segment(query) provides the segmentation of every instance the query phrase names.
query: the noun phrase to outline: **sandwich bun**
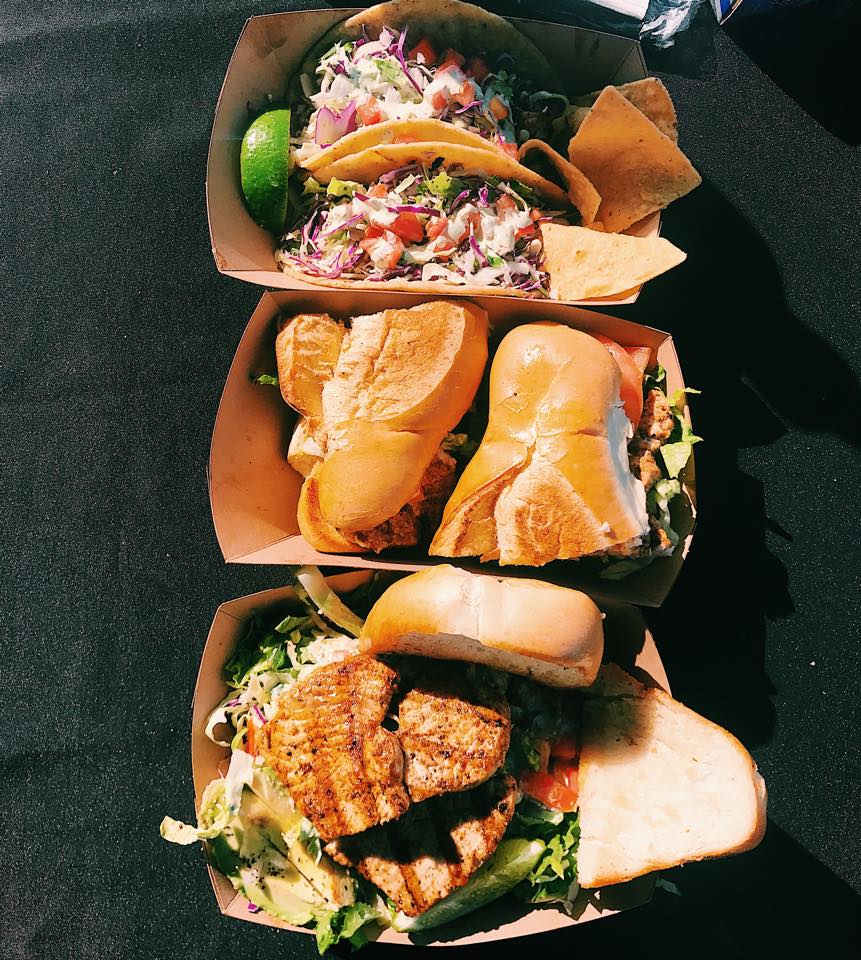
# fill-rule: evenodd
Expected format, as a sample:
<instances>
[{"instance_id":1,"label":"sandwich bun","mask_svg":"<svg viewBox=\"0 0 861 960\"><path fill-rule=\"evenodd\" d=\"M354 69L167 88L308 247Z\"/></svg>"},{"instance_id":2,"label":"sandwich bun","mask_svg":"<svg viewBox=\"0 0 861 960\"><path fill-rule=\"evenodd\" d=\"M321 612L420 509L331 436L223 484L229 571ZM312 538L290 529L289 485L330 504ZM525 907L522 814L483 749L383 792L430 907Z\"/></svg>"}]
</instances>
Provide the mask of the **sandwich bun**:
<instances>
[{"instance_id":1,"label":"sandwich bun","mask_svg":"<svg viewBox=\"0 0 861 960\"><path fill-rule=\"evenodd\" d=\"M324 315L301 315L286 323L277 336L276 348L281 396L303 416L291 449L291 461L306 478L299 498L298 521L303 538L316 549L329 552L361 552L364 535L391 520L409 502L415 502L415 515L421 514L424 490L443 439L469 409L487 362L488 319L485 310L467 301L431 301L406 309L391 309L353 319L349 330ZM404 545L414 533L408 530L406 539L393 539L390 545ZM389 545L382 533L377 550ZM431 521L435 527L439 513Z\"/></svg>"},{"instance_id":2,"label":"sandwich bun","mask_svg":"<svg viewBox=\"0 0 861 960\"><path fill-rule=\"evenodd\" d=\"M620 400L621 373L617 364L597 339L562 324L544 321L521 325L504 336L491 367L488 426L480 446L461 477L447 505L429 551L431 555L451 557L480 556L481 560L498 560L501 565L542 565L555 559L572 559L611 552L623 556L635 549L649 530L644 486L631 472L626 452L630 426Z\"/></svg>"},{"instance_id":3,"label":"sandwich bun","mask_svg":"<svg viewBox=\"0 0 861 960\"><path fill-rule=\"evenodd\" d=\"M585 693L582 717L582 746L579 765L580 838L577 857L579 883L584 889L619 883L651 872L698 860L744 852L756 846L765 834L767 789L752 757L732 734L687 708L660 689L647 689L612 663L601 668L596 685Z\"/></svg>"},{"instance_id":4,"label":"sandwich bun","mask_svg":"<svg viewBox=\"0 0 861 960\"><path fill-rule=\"evenodd\" d=\"M372 655L392 653L471 662L527 677L547 686L574 688L591 685L598 671L603 653L603 615L591 599L578 591L535 580L473 574L450 565L439 565L403 578L389 587L372 608L360 636L360 651Z\"/></svg>"}]
</instances>

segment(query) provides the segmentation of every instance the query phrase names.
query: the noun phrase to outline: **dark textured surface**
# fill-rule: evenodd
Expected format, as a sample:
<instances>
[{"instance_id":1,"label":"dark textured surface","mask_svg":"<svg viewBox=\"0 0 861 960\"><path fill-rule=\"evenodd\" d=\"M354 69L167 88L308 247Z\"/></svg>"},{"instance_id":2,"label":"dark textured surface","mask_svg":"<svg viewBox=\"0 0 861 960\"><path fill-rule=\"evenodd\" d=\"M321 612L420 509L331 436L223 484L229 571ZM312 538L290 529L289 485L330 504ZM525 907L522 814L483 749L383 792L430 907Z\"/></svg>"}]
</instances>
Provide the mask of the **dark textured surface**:
<instances>
[{"instance_id":1,"label":"dark textured surface","mask_svg":"<svg viewBox=\"0 0 861 960\"><path fill-rule=\"evenodd\" d=\"M260 291L216 273L209 251L203 188L209 125L224 70L245 15L266 9L253 3L108 2L34 5L7 0L0 11L0 140L3 151L0 269L5 307L0 434L3 486L0 573L4 713L0 915L0 956L26 958L312 957L312 941L219 917L198 850L170 847L157 837L161 815L193 816L188 740L192 686L207 628L219 601L283 582L279 569L223 566L209 519L205 469L211 428L227 365ZM652 619L677 696L734 731L749 745L770 785L770 824L763 847L747 856L670 873L682 896L661 890L651 907L522 945L544 954L648 955L657 943L664 957L798 956L811 947L828 957L856 956L861 872L858 853L859 522L857 485L860 397L851 369L859 369L858 153L812 119L722 33L699 78L665 77L678 106L683 144L706 181L666 214L664 233L690 254L685 265L651 284L626 316L673 331L689 382L705 390L695 405L701 521L689 563L669 602ZM755 56L755 31L744 39Z\"/></svg>"}]
</instances>

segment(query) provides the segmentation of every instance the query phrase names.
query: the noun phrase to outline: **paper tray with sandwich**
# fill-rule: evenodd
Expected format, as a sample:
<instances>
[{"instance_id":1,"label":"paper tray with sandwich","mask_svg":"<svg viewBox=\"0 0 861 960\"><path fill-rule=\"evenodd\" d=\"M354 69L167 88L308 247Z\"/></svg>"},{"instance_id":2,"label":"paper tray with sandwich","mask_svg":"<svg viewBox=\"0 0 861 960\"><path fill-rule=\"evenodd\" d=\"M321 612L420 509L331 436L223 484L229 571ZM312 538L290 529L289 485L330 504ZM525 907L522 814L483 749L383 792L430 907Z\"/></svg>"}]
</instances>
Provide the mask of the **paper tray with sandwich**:
<instances>
[{"instance_id":1,"label":"paper tray with sandwich","mask_svg":"<svg viewBox=\"0 0 861 960\"><path fill-rule=\"evenodd\" d=\"M224 667L229 691L206 721L206 735L229 751L229 766L202 791L196 828L165 817L161 835L176 843L204 842L210 860L249 904L275 922L314 931L321 952L342 939L358 946L369 940L453 940L467 917L492 903L491 913L480 914L497 936L512 936L589 918L613 902L612 887L678 864L748 850L758 843L764 831L766 792L752 759L735 737L676 702L644 672L605 662L604 614L582 593L536 581L483 577L443 565L386 585L372 578L341 600L314 567L294 571L299 606L258 605Z\"/></svg>"},{"instance_id":2,"label":"paper tray with sandwich","mask_svg":"<svg viewBox=\"0 0 861 960\"><path fill-rule=\"evenodd\" d=\"M262 17L257 40L243 33L222 91L210 150L209 207L214 251L221 268L238 258L217 236L239 234L223 215L222 178L236 179L236 157L221 154L237 148L236 132L227 133L229 103L244 111L239 177L247 212L276 239L275 260L286 286L310 284L403 291L545 297L571 302L632 297L642 283L682 262L685 254L657 235L659 211L700 184L700 176L679 148L675 108L661 81L624 70L636 45L613 46L614 39L564 26L552 28L571 37L569 45L551 43L538 22L514 22L458 0L394 0L353 14L311 41L305 30L282 30ZM260 51L271 42L274 61L292 65L277 79ZM607 84L595 90L597 62L604 63ZM263 111L248 124L248 103ZM303 28L314 14L296 14ZM321 28L332 21L319 11Z\"/></svg>"},{"instance_id":3,"label":"paper tray with sandwich","mask_svg":"<svg viewBox=\"0 0 861 960\"><path fill-rule=\"evenodd\" d=\"M322 313L283 317L275 341L277 380L283 400L298 413L286 458L303 479L297 507L298 528L307 543L321 553L380 553L395 548L418 547L432 557L465 558L531 567L565 559L587 565L606 580L622 578L673 555L681 543L670 510L696 440L684 411L686 391L667 395L664 374L647 345L624 347L603 334L583 332L545 319L520 324L497 339L487 387L476 398L488 365L488 314L473 302L443 300L351 318L349 327Z\"/></svg>"}]
</instances>

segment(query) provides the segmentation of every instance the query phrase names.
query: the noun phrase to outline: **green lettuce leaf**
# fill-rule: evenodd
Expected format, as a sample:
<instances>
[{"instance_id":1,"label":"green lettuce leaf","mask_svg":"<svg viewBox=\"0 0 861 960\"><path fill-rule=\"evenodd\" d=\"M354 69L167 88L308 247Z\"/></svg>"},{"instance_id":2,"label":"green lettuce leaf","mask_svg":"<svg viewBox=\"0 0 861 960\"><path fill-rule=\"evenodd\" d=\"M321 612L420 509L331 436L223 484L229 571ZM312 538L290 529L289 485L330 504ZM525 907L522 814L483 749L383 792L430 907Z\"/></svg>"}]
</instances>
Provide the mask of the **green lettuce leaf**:
<instances>
[{"instance_id":1,"label":"green lettuce leaf","mask_svg":"<svg viewBox=\"0 0 861 960\"><path fill-rule=\"evenodd\" d=\"M175 820L169 817L164 817L160 825L160 836L169 842L181 845L188 845L201 840L212 839L222 833L230 819L231 814L225 795L225 779L219 778L207 785L202 798L197 827Z\"/></svg>"},{"instance_id":2,"label":"green lettuce leaf","mask_svg":"<svg viewBox=\"0 0 861 960\"><path fill-rule=\"evenodd\" d=\"M686 465L690 457L693 444L685 441L665 444L659 449L668 475L672 478L677 478ZM701 438L697 437L693 442L698 442Z\"/></svg>"},{"instance_id":3,"label":"green lettuce leaf","mask_svg":"<svg viewBox=\"0 0 861 960\"><path fill-rule=\"evenodd\" d=\"M668 443L664 444L660 449L667 473L670 478L678 478L690 458L693 446L697 443L702 441L702 438L694 434L689 424L684 411L687 394L697 395L701 392L692 388L682 388L675 392L669 400L671 411L675 419L675 427Z\"/></svg>"},{"instance_id":4,"label":"green lettuce leaf","mask_svg":"<svg viewBox=\"0 0 861 960\"><path fill-rule=\"evenodd\" d=\"M533 824L530 829L534 830L545 843L545 850L535 866L526 878L514 891L517 896L528 902L537 903L572 900L577 890L577 850L580 834L578 813L561 814L561 821L557 823L547 820L547 827ZM531 815L534 821L534 811Z\"/></svg>"},{"instance_id":5,"label":"green lettuce leaf","mask_svg":"<svg viewBox=\"0 0 861 960\"><path fill-rule=\"evenodd\" d=\"M368 903L359 902L350 906L344 907L336 911L323 913L318 916L315 928L316 943L319 951L322 955L337 943L343 940L349 941L356 950L367 942L367 937L363 929L368 924L381 919L377 909Z\"/></svg>"},{"instance_id":6,"label":"green lettuce leaf","mask_svg":"<svg viewBox=\"0 0 861 960\"><path fill-rule=\"evenodd\" d=\"M371 58L373 62L377 67L379 71L381 79L386 83L398 84L406 79L402 68L398 62L386 59Z\"/></svg>"},{"instance_id":7,"label":"green lettuce leaf","mask_svg":"<svg viewBox=\"0 0 861 960\"><path fill-rule=\"evenodd\" d=\"M264 373L252 378L252 382L261 385L279 386L279 381L277 376Z\"/></svg>"}]
</instances>

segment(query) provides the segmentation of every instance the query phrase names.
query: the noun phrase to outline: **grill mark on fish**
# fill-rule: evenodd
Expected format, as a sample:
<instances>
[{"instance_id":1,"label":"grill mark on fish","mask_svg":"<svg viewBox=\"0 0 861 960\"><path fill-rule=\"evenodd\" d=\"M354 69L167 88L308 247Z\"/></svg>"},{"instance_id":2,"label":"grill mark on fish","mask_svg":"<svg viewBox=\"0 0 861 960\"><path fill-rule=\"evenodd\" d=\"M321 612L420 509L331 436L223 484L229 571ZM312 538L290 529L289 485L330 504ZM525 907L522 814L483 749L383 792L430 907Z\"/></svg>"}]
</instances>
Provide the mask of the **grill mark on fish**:
<instances>
[{"instance_id":1,"label":"grill mark on fish","mask_svg":"<svg viewBox=\"0 0 861 960\"><path fill-rule=\"evenodd\" d=\"M353 867L390 897L404 913L416 917L466 883L470 877L495 850L513 815L516 798L516 782L505 774L470 790L434 798L413 805L400 820L331 842L324 848L338 863Z\"/></svg>"}]
</instances>

